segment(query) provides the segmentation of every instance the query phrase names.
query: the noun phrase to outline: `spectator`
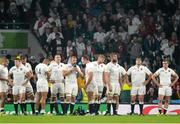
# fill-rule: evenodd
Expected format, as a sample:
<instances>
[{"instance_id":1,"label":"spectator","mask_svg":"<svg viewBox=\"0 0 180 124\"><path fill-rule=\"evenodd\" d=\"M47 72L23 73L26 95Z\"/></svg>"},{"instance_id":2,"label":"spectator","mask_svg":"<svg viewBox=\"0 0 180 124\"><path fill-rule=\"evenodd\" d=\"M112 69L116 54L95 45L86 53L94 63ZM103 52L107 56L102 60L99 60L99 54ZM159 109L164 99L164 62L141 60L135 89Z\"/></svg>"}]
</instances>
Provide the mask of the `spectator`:
<instances>
[{"instance_id":1,"label":"spectator","mask_svg":"<svg viewBox=\"0 0 180 124\"><path fill-rule=\"evenodd\" d=\"M48 38L51 32L50 27L45 27L45 31L41 37L40 36L40 41L43 48L44 49L47 51L49 50L49 43L47 42L47 38Z\"/></svg>"},{"instance_id":2,"label":"spectator","mask_svg":"<svg viewBox=\"0 0 180 124\"><path fill-rule=\"evenodd\" d=\"M72 41L69 40L67 43L66 53L66 57L69 58L71 54L71 52L72 52L74 48L73 47Z\"/></svg>"},{"instance_id":3,"label":"spectator","mask_svg":"<svg viewBox=\"0 0 180 124\"><path fill-rule=\"evenodd\" d=\"M16 2L11 2L9 6L9 8L7 12L8 17L8 21L11 22L15 23L16 22L20 22L20 18L19 15L20 14L17 8Z\"/></svg>"},{"instance_id":4,"label":"spectator","mask_svg":"<svg viewBox=\"0 0 180 124\"><path fill-rule=\"evenodd\" d=\"M136 57L141 56L142 52L142 47L140 43L140 39L137 39L137 37L134 37L131 42L132 45L131 46L129 51L130 57L130 62L132 65L135 60L135 58L138 58Z\"/></svg>"},{"instance_id":5,"label":"spectator","mask_svg":"<svg viewBox=\"0 0 180 124\"><path fill-rule=\"evenodd\" d=\"M35 22L34 29L35 32L38 37L42 36L45 30L45 26L46 27L51 25L47 22L47 19L44 15L40 14L42 15L38 15L39 14L37 11L37 17L38 16L39 16L37 21Z\"/></svg>"},{"instance_id":6,"label":"spectator","mask_svg":"<svg viewBox=\"0 0 180 124\"><path fill-rule=\"evenodd\" d=\"M56 33L55 35L55 39L50 42L51 49L51 53L53 57L58 53L61 53L62 50L63 52L62 47L62 40L59 33Z\"/></svg>"},{"instance_id":7,"label":"spectator","mask_svg":"<svg viewBox=\"0 0 180 124\"><path fill-rule=\"evenodd\" d=\"M103 31L102 27L100 26L98 27L97 28L97 32L94 33L93 39L95 44L95 48L97 53L102 53L104 49L105 45L105 41L106 35Z\"/></svg>"},{"instance_id":8,"label":"spectator","mask_svg":"<svg viewBox=\"0 0 180 124\"><path fill-rule=\"evenodd\" d=\"M127 37L127 33L122 26L120 26L118 32L118 37L119 35L122 39L122 41L126 41L125 40Z\"/></svg>"},{"instance_id":9,"label":"spectator","mask_svg":"<svg viewBox=\"0 0 180 124\"><path fill-rule=\"evenodd\" d=\"M174 47L173 43L169 42L168 43L164 43L161 47L162 52L163 50L163 55L166 56L170 56L171 62L172 60L172 56L174 52L175 47Z\"/></svg>"},{"instance_id":10,"label":"spectator","mask_svg":"<svg viewBox=\"0 0 180 124\"><path fill-rule=\"evenodd\" d=\"M85 52L88 56L93 57L95 53L95 49L93 47L91 43L91 41L87 41Z\"/></svg>"},{"instance_id":11,"label":"spectator","mask_svg":"<svg viewBox=\"0 0 180 124\"><path fill-rule=\"evenodd\" d=\"M77 40L76 45L77 55L79 59L83 54L85 51L85 45L84 40L82 36L79 36Z\"/></svg>"},{"instance_id":12,"label":"spectator","mask_svg":"<svg viewBox=\"0 0 180 124\"><path fill-rule=\"evenodd\" d=\"M145 40L144 39L143 46L144 56L151 57L153 58L154 57L159 53L159 49L160 45L159 47L159 42L157 42L155 38L153 36L149 35L148 35Z\"/></svg>"},{"instance_id":13,"label":"spectator","mask_svg":"<svg viewBox=\"0 0 180 124\"><path fill-rule=\"evenodd\" d=\"M55 26L59 28L61 27L61 23L60 18L58 15L55 15L51 16L49 19L48 17L48 21L51 25L52 24L54 23L54 27Z\"/></svg>"},{"instance_id":14,"label":"spectator","mask_svg":"<svg viewBox=\"0 0 180 124\"><path fill-rule=\"evenodd\" d=\"M50 34L47 39L47 42L51 43L50 42L50 41L55 39L55 34L58 33L60 34L60 38L63 39L64 39L64 38L61 32L59 32L58 27L53 27L53 32L51 33Z\"/></svg>"},{"instance_id":15,"label":"spectator","mask_svg":"<svg viewBox=\"0 0 180 124\"><path fill-rule=\"evenodd\" d=\"M172 92L173 96L172 94L172 99L175 100L180 99L180 88L179 83L177 86L173 88Z\"/></svg>"},{"instance_id":16,"label":"spectator","mask_svg":"<svg viewBox=\"0 0 180 124\"><path fill-rule=\"evenodd\" d=\"M0 22L3 23L7 20L7 14L5 8L4 2L2 1L0 1Z\"/></svg>"},{"instance_id":17,"label":"spectator","mask_svg":"<svg viewBox=\"0 0 180 124\"><path fill-rule=\"evenodd\" d=\"M117 42L118 38L118 34L116 30L116 28L113 24L113 26L111 26L111 30L107 32L106 36L106 40L108 40L105 42L109 42L113 40Z\"/></svg>"}]
</instances>

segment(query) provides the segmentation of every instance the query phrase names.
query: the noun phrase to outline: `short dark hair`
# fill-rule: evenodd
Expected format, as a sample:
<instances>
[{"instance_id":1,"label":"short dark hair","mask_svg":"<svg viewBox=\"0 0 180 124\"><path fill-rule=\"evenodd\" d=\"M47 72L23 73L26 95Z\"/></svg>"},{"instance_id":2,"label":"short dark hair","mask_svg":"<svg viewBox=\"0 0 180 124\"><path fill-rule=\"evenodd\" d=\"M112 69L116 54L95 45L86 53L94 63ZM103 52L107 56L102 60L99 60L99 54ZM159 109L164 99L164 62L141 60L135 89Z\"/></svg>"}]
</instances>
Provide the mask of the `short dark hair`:
<instances>
[{"instance_id":1,"label":"short dark hair","mask_svg":"<svg viewBox=\"0 0 180 124\"><path fill-rule=\"evenodd\" d=\"M77 59L77 55L75 54L73 54L69 57L73 58L71 57L76 57Z\"/></svg>"},{"instance_id":2,"label":"short dark hair","mask_svg":"<svg viewBox=\"0 0 180 124\"><path fill-rule=\"evenodd\" d=\"M166 62L169 63L169 60L166 58L164 58L162 62Z\"/></svg>"},{"instance_id":3,"label":"short dark hair","mask_svg":"<svg viewBox=\"0 0 180 124\"><path fill-rule=\"evenodd\" d=\"M27 56L23 55L19 57L21 57L21 60L23 60L27 59Z\"/></svg>"},{"instance_id":4,"label":"short dark hair","mask_svg":"<svg viewBox=\"0 0 180 124\"><path fill-rule=\"evenodd\" d=\"M61 56L61 54L59 53L57 53L52 57L55 58L55 56Z\"/></svg>"},{"instance_id":5,"label":"short dark hair","mask_svg":"<svg viewBox=\"0 0 180 124\"><path fill-rule=\"evenodd\" d=\"M88 55L82 55L82 59L83 58L87 60L89 60L89 59Z\"/></svg>"},{"instance_id":6,"label":"short dark hair","mask_svg":"<svg viewBox=\"0 0 180 124\"><path fill-rule=\"evenodd\" d=\"M142 59L139 55L137 58L136 56L136 60L139 59L143 60Z\"/></svg>"}]
</instances>

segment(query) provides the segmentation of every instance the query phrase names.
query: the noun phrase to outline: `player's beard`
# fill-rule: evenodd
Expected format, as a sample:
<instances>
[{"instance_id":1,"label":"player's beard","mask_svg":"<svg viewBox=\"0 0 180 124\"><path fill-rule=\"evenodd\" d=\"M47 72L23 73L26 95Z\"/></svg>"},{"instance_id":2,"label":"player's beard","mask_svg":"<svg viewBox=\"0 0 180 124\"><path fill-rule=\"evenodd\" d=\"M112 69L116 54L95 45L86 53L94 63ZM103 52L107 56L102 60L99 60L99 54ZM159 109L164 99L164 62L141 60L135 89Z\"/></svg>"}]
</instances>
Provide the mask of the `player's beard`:
<instances>
[{"instance_id":1,"label":"player's beard","mask_svg":"<svg viewBox=\"0 0 180 124\"><path fill-rule=\"evenodd\" d=\"M112 62L115 63L118 61L115 59L113 59Z\"/></svg>"}]
</instances>

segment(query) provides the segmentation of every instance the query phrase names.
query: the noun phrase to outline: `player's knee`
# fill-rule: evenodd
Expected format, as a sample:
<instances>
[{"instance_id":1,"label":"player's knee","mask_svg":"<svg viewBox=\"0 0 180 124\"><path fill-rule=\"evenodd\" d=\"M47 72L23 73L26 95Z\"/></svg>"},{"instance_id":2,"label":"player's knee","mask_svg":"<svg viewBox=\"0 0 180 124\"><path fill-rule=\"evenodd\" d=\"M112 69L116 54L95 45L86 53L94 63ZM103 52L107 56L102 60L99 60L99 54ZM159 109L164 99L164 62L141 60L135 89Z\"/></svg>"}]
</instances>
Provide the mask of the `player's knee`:
<instances>
[{"instance_id":1,"label":"player's knee","mask_svg":"<svg viewBox=\"0 0 180 124\"><path fill-rule=\"evenodd\" d=\"M30 99L33 100L34 100L34 96L35 97L33 93L30 94Z\"/></svg>"},{"instance_id":2,"label":"player's knee","mask_svg":"<svg viewBox=\"0 0 180 124\"><path fill-rule=\"evenodd\" d=\"M163 100L162 101L160 98L159 103L162 104Z\"/></svg>"},{"instance_id":3,"label":"player's knee","mask_svg":"<svg viewBox=\"0 0 180 124\"><path fill-rule=\"evenodd\" d=\"M139 104L144 104L144 102L143 101L139 101Z\"/></svg>"},{"instance_id":4,"label":"player's knee","mask_svg":"<svg viewBox=\"0 0 180 124\"><path fill-rule=\"evenodd\" d=\"M51 102L55 102L56 101L56 97L51 97Z\"/></svg>"},{"instance_id":5,"label":"player's knee","mask_svg":"<svg viewBox=\"0 0 180 124\"><path fill-rule=\"evenodd\" d=\"M71 102L73 102L74 104L75 100L75 98L74 96L71 100Z\"/></svg>"},{"instance_id":6,"label":"player's knee","mask_svg":"<svg viewBox=\"0 0 180 124\"><path fill-rule=\"evenodd\" d=\"M109 95L108 100L112 100L114 98L110 96Z\"/></svg>"},{"instance_id":7,"label":"player's knee","mask_svg":"<svg viewBox=\"0 0 180 124\"><path fill-rule=\"evenodd\" d=\"M26 101L24 99L20 99L20 103L25 103Z\"/></svg>"},{"instance_id":8,"label":"player's knee","mask_svg":"<svg viewBox=\"0 0 180 124\"><path fill-rule=\"evenodd\" d=\"M18 101L15 101L12 103L17 104L18 104Z\"/></svg>"},{"instance_id":9,"label":"player's knee","mask_svg":"<svg viewBox=\"0 0 180 124\"><path fill-rule=\"evenodd\" d=\"M87 103L92 104L94 103L94 100L88 100L90 101Z\"/></svg>"},{"instance_id":10,"label":"player's knee","mask_svg":"<svg viewBox=\"0 0 180 124\"><path fill-rule=\"evenodd\" d=\"M169 104L170 102L170 100L165 100L165 103Z\"/></svg>"}]
</instances>

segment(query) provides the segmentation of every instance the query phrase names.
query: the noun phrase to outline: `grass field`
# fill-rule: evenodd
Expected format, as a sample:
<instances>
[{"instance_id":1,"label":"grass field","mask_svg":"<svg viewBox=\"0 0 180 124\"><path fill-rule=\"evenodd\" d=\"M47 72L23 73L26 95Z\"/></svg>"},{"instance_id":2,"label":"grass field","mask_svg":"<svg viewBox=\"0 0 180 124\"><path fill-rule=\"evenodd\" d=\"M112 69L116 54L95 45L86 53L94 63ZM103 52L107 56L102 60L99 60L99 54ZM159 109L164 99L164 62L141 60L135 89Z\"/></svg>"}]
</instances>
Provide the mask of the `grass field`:
<instances>
[{"instance_id":1,"label":"grass field","mask_svg":"<svg viewBox=\"0 0 180 124\"><path fill-rule=\"evenodd\" d=\"M179 115L163 116L158 116L154 115L148 116L140 116L136 115L132 116L52 116L48 115L38 116L23 116L3 115L4 116L0 116L0 123L38 123L67 123L71 124L78 123L86 123L91 124L104 123L108 124L115 123L117 124L122 123L141 123L145 124L150 123L178 123L180 124L180 117Z\"/></svg>"}]
</instances>

